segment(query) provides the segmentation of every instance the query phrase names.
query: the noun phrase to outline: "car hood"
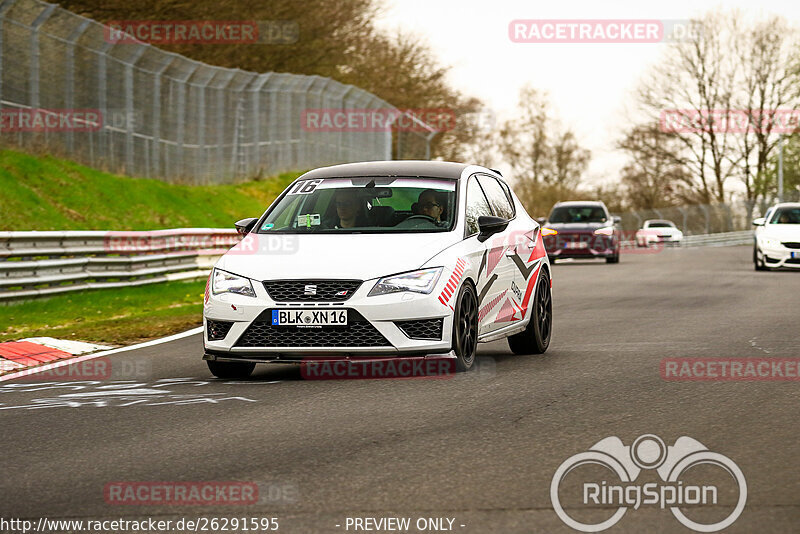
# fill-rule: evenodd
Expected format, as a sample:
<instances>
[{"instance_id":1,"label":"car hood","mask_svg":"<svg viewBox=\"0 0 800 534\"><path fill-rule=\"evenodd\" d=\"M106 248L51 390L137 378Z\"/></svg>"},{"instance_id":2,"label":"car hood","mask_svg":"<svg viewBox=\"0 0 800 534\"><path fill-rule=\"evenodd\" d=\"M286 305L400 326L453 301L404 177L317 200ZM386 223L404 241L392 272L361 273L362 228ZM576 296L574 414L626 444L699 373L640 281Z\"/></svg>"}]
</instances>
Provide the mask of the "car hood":
<instances>
[{"instance_id":1,"label":"car hood","mask_svg":"<svg viewBox=\"0 0 800 534\"><path fill-rule=\"evenodd\" d=\"M596 223L589 222L577 223L549 223L549 222L544 225L545 227L565 232L573 231L577 232L582 231L593 231L602 228L611 226L612 222Z\"/></svg>"},{"instance_id":2,"label":"car hood","mask_svg":"<svg viewBox=\"0 0 800 534\"><path fill-rule=\"evenodd\" d=\"M454 232L431 234L410 233L406 234L289 235L285 234L249 234L217 262L216 267L239 275L258 280L322 278L355 279L366 280L420 268L430 259L443 250L459 241Z\"/></svg>"},{"instance_id":3,"label":"car hood","mask_svg":"<svg viewBox=\"0 0 800 534\"><path fill-rule=\"evenodd\" d=\"M774 238L781 241L800 242L800 225L794 224L771 224L763 227L763 230L758 234L762 236Z\"/></svg>"},{"instance_id":4,"label":"car hood","mask_svg":"<svg viewBox=\"0 0 800 534\"><path fill-rule=\"evenodd\" d=\"M672 227L652 227L650 228L643 228L638 231L644 234L657 235L675 235L681 233L679 229Z\"/></svg>"}]
</instances>

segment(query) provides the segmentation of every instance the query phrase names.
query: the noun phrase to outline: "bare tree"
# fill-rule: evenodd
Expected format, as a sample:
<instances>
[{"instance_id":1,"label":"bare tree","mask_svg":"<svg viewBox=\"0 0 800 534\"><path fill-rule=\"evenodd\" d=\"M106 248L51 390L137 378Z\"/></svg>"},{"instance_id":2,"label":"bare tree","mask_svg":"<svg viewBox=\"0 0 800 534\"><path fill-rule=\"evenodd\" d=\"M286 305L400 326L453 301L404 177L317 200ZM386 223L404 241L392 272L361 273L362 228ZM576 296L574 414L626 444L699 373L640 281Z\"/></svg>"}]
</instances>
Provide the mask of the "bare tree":
<instances>
[{"instance_id":1,"label":"bare tree","mask_svg":"<svg viewBox=\"0 0 800 534\"><path fill-rule=\"evenodd\" d=\"M573 132L563 128L550 113L551 105L546 94L529 86L524 86L520 92L517 117L507 121L500 129L498 144L500 151L512 167L520 196L530 206L540 198L559 197L572 192L579 183L590 159L590 152L579 145Z\"/></svg>"},{"instance_id":2,"label":"bare tree","mask_svg":"<svg viewBox=\"0 0 800 534\"><path fill-rule=\"evenodd\" d=\"M655 124L646 124L633 127L617 146L629 155L630 161L622 170L622 183L628 203L632 209L647 209L689 203L702 203L705 199L697 193L691 174L687 170L688 162L681 158L682 143L672 135L664 132Z\"/></svg>"},{"instance_id":3,"label":"bare tree","mask_svg":"<svg viewBox=\"0 0 800 534\"><path fill-rule=\"evenodd\" d=\"M651 73L645 77L638 91L638 99L642 109L654 122L658 121L679 141L685 155L681 156L689 167L694 180L692 186L703 203L725 201L726 182L734 170L736 162L729 131L716 129L713 119L714 111L731 109L734 83L739 60L731 53L737 32L736 16L712 13L702 19L694 21L694 31L690 32L687 40L674 43L664 61L655 66ZM664 121L665 117L679 117L679 123L690 127L671 128Z\"/></svg>"},{"instance_id":4,"label":"bare tree","mask_svg":"<svg viewBox=\"0 0 800 534\"><path fill-rule=\"evenodd\" d=\"M770 177L768 169L770 155L777 145L784 121L797 106L800 93L800 79L798 75L798 65L795 59L798 46L796 33L783 18L775 16L741 32L736 42L736 54L741 60L738 72L740 78L736 101L746 118L746 129L738 133L737 153L734 161L738 161L741 171L741 177L746 189L746 199L751 207L768 193L770 186Z\"/></svg>"}]
</instances>

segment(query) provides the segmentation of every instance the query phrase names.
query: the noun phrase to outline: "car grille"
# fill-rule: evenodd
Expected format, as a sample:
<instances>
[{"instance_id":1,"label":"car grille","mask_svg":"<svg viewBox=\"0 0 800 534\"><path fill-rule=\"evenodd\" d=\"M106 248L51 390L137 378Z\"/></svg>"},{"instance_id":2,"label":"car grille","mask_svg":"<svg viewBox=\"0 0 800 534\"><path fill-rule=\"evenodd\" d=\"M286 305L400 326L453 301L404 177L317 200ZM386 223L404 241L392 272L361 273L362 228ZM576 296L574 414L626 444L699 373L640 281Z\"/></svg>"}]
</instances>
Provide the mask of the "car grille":
<instances>
[{"instance_id":1,"label":"car grille","mask_svg":"<svg viewBox=\"0 0 800 534\"><path fill-rule=\"evenodd\" d=\"M335 347L339 348L350 347L385 347L391 345L379 331L357 311L348 308L348 326L301 327L291 326L272 326L271 321L271 309L265 311L249 326L245 332L237 341L235 347Z\"/></svg>"},{"instance_id":2,"label":"car grille","mask_svg":"<svg viewBox=\"0 0 800 534\"><path fill-rule=\"evenodd\" d=\"M207 336L209 341L223 340L227 335L233 324L232 322L207 320Z\"/></svg>"},{"instance_id":3,"label":"car grille","mask_svg":"<svg viewBox=\"0 0 800 534\"><path fill-rule=\"evenodd\" d=\"M786 247L792 249L800 249L800 242L784 242L781 244Z\"/></svg>"},{"instance_id":4,"label":"car grille","mask_svg":"<svg viewBox=\"0 0 800 534\"><path fill-rule=\"evenodd\" d=\"M362 280L281 280L277 281L264 281L263 284L271 299L277 302L323 301L344 301L350 298L362 284ZM307 286L314 286L315 294L306 294Z\"/></svg>"},{"instance_id":5,"label":"car grille","mask_svg":"<svg viewBox=\"0 0 800 534\"><path fill-rule=\"evenodd\" d=\"M415 339L420 339L441 340L442 334L443 318L437 319L418 320L406 321L395 321L395 323L408 338Z\"/></svg>"},{"instance_id":6,"label":"car grille","mask_svg":"<svg viewBox=\"0 0 800 534\"><path fill-rule=\"evenodd\" d=\"M791 259L787 259L784 263L793 264L800 264L800 258L789 258Z\"/></svg>"}]
</instances>

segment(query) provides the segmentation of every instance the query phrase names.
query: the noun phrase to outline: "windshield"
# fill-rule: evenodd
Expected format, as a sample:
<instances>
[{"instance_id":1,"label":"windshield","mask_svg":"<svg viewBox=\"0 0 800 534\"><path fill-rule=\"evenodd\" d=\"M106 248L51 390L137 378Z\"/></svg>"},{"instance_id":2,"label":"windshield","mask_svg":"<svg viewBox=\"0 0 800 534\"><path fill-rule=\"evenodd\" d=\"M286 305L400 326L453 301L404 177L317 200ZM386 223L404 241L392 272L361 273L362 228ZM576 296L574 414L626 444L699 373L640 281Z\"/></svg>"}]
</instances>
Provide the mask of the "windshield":
<instances>
[{"instance_id":1,"label":"windshield","mask_svg":"<svg viewBox=\"0 0 800 534\"><path fill-rule=\"evenodd\" d=\"M445 232L454 228L456 208L456 180L429 178L359 177L304 180L293 183L280 201L268 214L259 227L257 233L290 233L294 234L317 233L346 234L361 233Z\"/></svg>"},{"instance_id":2,"label":"windshield","mask_svg":"<svg viewBox=\"0 0 800 534\"><path fill-rule=\"evenodd\" d=\"M800 224L800 208L781 208L776 210L771 219L769 224Z\"/></svg>"},{"instance_id":3,"label":"windshield","mask_svg":"<svg viewBox=\"0 0 800 534\"><path fill-rule=\"evenodd\" d=\"M665 221L660 221L662 222L652 222L648 223L648 228L673 228L675 227L673 223Z\"/></svg>"},{"instance_id":4,"label":"windshield","mask_svg":"<svg viewBox=\"0 0 800 534\"><path fill-rule=\"evenodd\" d=\"M601 207L597 206L563 206L554 208L549 217L548 222L553 223L601 223L607 221L605 210Z\"/></svg>"}]
</instances>

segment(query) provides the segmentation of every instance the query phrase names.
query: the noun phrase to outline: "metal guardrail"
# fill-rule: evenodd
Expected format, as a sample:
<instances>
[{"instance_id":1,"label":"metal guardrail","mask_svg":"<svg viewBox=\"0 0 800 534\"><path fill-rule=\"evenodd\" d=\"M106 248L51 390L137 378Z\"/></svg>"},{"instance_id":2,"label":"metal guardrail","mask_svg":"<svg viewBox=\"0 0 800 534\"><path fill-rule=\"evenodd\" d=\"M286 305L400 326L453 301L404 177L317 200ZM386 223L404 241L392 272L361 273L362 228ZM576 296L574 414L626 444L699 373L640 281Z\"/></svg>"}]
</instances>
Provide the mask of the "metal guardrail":
<instances>
[{"instance_id":1,"label":"metal guardrail","mask_svg":"<svg viewBox=\"0 0 800 534\"><path fill-rule=\"evenodd\" d=\"M205 277L216 259L239 241L240 237L234 229L177 229L139 232L93 231L19 232L0 232L0 302L16 299L31 298L87 289L125 287L175 280ZM681 247L745 245L753 242L753 231L744 231L701 235L685 236ZM635 242L626 242L631 246L635 246Z\"/></svg>"},{"instance_id":2,"label":"metal guardrail","mask_svg":"<svg viewBox=\"0 0 800 534\"><path fill-rule=\"evenodd\" d=\"M740 231L699 235L684 236L682 243L682 247L713 246L728 246L753 244L754 232L751 230Z\"/></svg>"},{"instance_id":3,"label":"metal guardrail","mask_svg":"<svg viewBox=\"0 0 800 534\"><path fill-rule=\"evenodd\" d=\"M0 301L37 297L88 289L133 286L172 280L206 277L216 258L238 242L240 238L236 230L199 228L125 232L106 231L0 232Z\"/></svg>"}]
</instances>

